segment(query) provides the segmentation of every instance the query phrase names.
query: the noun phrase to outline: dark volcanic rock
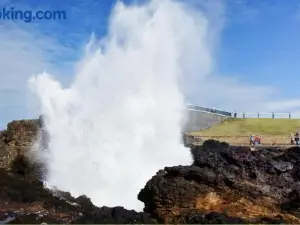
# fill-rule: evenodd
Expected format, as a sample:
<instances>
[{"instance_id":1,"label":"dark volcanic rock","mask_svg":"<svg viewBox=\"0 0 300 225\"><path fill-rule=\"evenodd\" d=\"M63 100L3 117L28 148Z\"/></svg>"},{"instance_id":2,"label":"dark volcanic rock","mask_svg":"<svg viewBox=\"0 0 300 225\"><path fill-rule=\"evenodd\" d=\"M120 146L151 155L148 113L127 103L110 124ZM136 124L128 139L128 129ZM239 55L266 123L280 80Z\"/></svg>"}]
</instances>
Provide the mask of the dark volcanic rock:
<instances>
[{"instance_id":1,"label":"dark volcanic rock","mask_svg":"<svg viewBox=\"0 0 300 225\"><path fill-rule=\"evenodd\" d=\"M45 173L43 165L33 161L27 153L31 146L37 140L38 135L42 135L40 140L46 148L48 136L43 128L43 123L40 118L39 120L30 120L14 121L8 124L7 130L0 133L0 223L10 223L14 224L29 223L39 224L43 222L60 224L61 223L101 223L110 224L155 223L155 220L151 219L149 214L127 210L122 207L101 207L101 208L94 206L89 198L85 196L81 196L77 198L72 197L70 193L59 191L51 191L45 188L40 180Z\"/></svg>"},{"instance_id":2,"label":"dark volcanic rock","mask_svg":"<svg viewBox=\"0 0 300 225\"><path fill-rule=\"evenodd\" d=\"M10 122L7 126L7 130L0 132L0 168L4 168L10 170L15 173L23 175L30 179L40 178L44 178L46 174L46 170L42 163L37 162L35 156L32 151L30 151L36 141L40 141L40 145L45 149L47 143L43 143L48 140L46 140L46 132L43 126L42 116L37 120L26 120L14 121Z\"/></svg>"},{"instance_id":3,"label":"dark volcanic rock","mask_svg":"<svg viewBox=\"0 0 300 225\"><path fill-rule=\"evenodd\" d=\"M166 167L150 179L138 195L138 199L145 203L144 212L138 212L120 207L95 207L87 196L73 197L67 192L57 191L51 191L45 188L40 180L46 172L43 166L31 160L27 152L38 137L46 149L49 137L43 127L43 121L40 119L27 121L14 121L8 125L8 130L0 132L0 222L19 224L24 223L58 223L85 224L90 223L107 224L144 223L142 224L161 223L194 224L198 223L213 224L270 223L300 223L300 148L294 147L287 150L275 147L269 148L262 148L257 151L251 151L249 147L232 147L227 144L211 140L205 142L202 146L190 150L194 161L193 165Z\"/></svg>"},{"instance_id":4,"label":"dark volcanic rock","mask_svg":"<svg viewBox=\"0 0 300 225\"><path fill-rule=\"evenodd\" d=\"M14 174L0 168L0 221L11 220L11 223L17 224L26 223L30 223L39 224L43 222L50 223L71 223L80 224L93 223L118 224L147 223L145 224L155 223L155 221L151 219L149 214L136 212L132 210L127 210L122 207L113 207L115 208L103 207L99 208L93 205L87 197L81 196L75 199L65 192L64 198L59 196L62 194L53 193L49 190L44 188L42 182L37 181L30 181L21 175Z\"/></svg>"},{"instance_id":5,"label":"dark volcanic rock","mask_svg":"<svg viewBox=\"0 0 300 225\"><path fill-rule=\"evenodd\" d=\"M40 128L39 124L39 120L23 120L19 121L14 121L10 122L7 126L7 130L0 132L0 168L9 168L15 158L19 155L26 155L26 154L34 142L37 138L39 129Z\"/></svg>"},{"instance_id":6,"label":"dark volcanic rock","mask_svg":"<svg viewBox=\"0 0 300 225\"><path fill-rule=\"evenodd\" d=\"M106 207L103 207L99 208L95 208L94 210L87 212L81 217L71 223L78 224L88 224L86 223L93 224L129 224L144 223L151 224L156 223L155 220L151 219L150 214L142 213L135 212L134 210L127 210L122 207L116 207L112 208Z\"/></svg>"},{"instance_id":7,"label":"dark volcanic rock","mask_svg":"<svg viewBox=\"0 0 300 225\"><path fill-rule=\"evenodd\" d=\"M210 212L219 213L218 215L224 223L234 223L235 217L253 223L268 223L272 220L272 223L289 222L299 222L297 215L300 188L299 184L300 166L300 148L294 147L287 150L275 148L262 149L258 151L251 151L249 147L232 147L225 143L209 140L201 146L191 150L194 161L193 166L181 166L167 167L151 179L141 191L137 198L145 203L144 211L150 213L162 222L173 222L175 218L181 218L181 223L186 223L187 213L195 209L205 214ZM202 219L203 222L209 223L208 220ZM227 217L222 217L224 212ZM195 217L204 218L199 215Z\"/></svg>"}]
</instances>

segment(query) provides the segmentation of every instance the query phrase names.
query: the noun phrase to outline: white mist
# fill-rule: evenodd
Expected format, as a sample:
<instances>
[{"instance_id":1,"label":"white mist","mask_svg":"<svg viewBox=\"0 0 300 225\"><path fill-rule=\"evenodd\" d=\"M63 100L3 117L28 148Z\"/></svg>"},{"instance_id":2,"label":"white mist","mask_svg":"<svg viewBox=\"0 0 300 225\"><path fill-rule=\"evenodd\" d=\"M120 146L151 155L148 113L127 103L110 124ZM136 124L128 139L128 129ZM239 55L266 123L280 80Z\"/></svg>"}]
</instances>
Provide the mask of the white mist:
<instances>
[{"instance_id":1,"label":"white mist","mask_svg":"<svg viewBox=\"0 0 300 225\"><path fill-rule=\"evenodd\" d=\"M207 24L206 18L195 14L184 5L169 0L151 1L143 6L126 6L119 2L116 6L112 14L109 25L109 32L106 38L98 42L95 39L87 45L86 53L79 65L73 82L69 88L65 89L49 75L44 73L30 79L31 89L36 93L41 104L41 111L45 116L45 124L51 138L49 145L49 153L46 157L49 173L47 179L49 184L62 190L69 191L76 196L84 194L91 198L95 205L116 206L120 205L130 209L142 210L143 204L137 200L137 194L157 171L167 166L186 165L191 163L190 151L181 145L181 125L185 108L183 92L181 82L183 82L187 73L198 69L199 74L206 73L210 65L209 53L205 43Z\"/></svg>"}]
</instances>

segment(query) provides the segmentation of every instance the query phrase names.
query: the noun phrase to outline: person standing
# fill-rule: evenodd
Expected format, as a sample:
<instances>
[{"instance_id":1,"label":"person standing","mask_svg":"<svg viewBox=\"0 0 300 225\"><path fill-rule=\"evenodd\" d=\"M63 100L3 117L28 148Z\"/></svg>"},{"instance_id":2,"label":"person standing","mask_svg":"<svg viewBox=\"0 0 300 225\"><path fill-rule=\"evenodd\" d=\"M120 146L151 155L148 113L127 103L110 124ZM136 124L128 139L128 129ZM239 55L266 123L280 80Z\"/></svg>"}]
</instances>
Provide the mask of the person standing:
<instances>
[{"instance_id":1,"label":"person standing","mask_svg":"<svg viewBox=\"0 0 300 225\"><path fill-rule=\"evenodd\" d=\"M291 145L294 145L294 136L291 132L290 137L290 141Z\"/></svg>"},{"instance_id":2,"label":"person standing","mask_svg":"<svg viewBox=\"0 0 300 225\"><path fill-rule=\"evenodd\" d=\"M254 136L255 135L251 134L250 139L250 146L254 146Z\"/></svg>"},{"instance_id":3,"label":"person standing","mask_svg":"<svg viewBox=\"0 0 300 225\"><path fill-rule=\"evenodd\" d=\"M297 147L299 144L299 134L300 133L296 132L295 136L295 140Z\"/></svg>"}]
</instances>

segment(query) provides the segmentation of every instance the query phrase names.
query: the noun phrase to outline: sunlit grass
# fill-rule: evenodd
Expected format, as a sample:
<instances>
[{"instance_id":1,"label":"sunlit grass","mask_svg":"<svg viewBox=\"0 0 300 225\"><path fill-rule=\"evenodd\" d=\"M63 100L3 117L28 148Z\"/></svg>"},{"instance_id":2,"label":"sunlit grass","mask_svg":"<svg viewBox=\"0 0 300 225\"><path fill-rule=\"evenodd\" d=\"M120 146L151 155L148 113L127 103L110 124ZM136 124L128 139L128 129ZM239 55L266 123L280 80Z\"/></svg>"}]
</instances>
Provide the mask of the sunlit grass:
<instances>
[{"instance_id":1,"label":"sunlit grass","mask_svg":"<svg viewBox=\"0 0 300 225\"><path fill-rule=\"evenodd\" d=\"M193 135L218 136L241 136L253 134L258 135L282 135L287 136L291 133L295 133L296 131L300 131L300 119L277 119L261 118L257 119L255 118L239 119L230 119L225 121L218 125L212 127L206 130L200 131L195 131L190 133Z\"/></svg>"}]
</instances>

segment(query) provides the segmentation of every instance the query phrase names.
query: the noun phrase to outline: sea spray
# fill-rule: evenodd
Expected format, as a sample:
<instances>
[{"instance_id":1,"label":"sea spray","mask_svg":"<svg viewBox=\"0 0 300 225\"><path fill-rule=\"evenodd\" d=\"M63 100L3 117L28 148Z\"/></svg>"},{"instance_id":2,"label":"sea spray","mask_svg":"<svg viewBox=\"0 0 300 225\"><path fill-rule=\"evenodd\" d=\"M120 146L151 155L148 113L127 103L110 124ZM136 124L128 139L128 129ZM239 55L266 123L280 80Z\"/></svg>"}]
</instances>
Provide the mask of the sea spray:
<instances>
[{"instance_id":1,"label":"sea spray","mask_svg":"<svg viewBox=\"0 0 300 225\"><path fill-rule=\"evenodd\" d=\"M185 109L182 83L187 73L197 69L200 74L206 72L210 63L209 52L205 44L207 29L206 17L197 14L185 5L175 1L161 0L137 6L127 6L120 2L117 3L110 18L107 36L98 42L95 38L87 45L85 54L77 68L73 83L67 88L63 88L61 84L45 72L30 79L30 86L39 99L46 129L50 137L47 150L43 156L47 164L47 183L65 191L69 191L76 196L84 194L91 198L95 205L115 206L120 205L130 209L142 210L143 204L136 199L139 191L156 172L166 166L191 164L190 151L181 144L181 127Z\"/></svg>"}]
</instances>

